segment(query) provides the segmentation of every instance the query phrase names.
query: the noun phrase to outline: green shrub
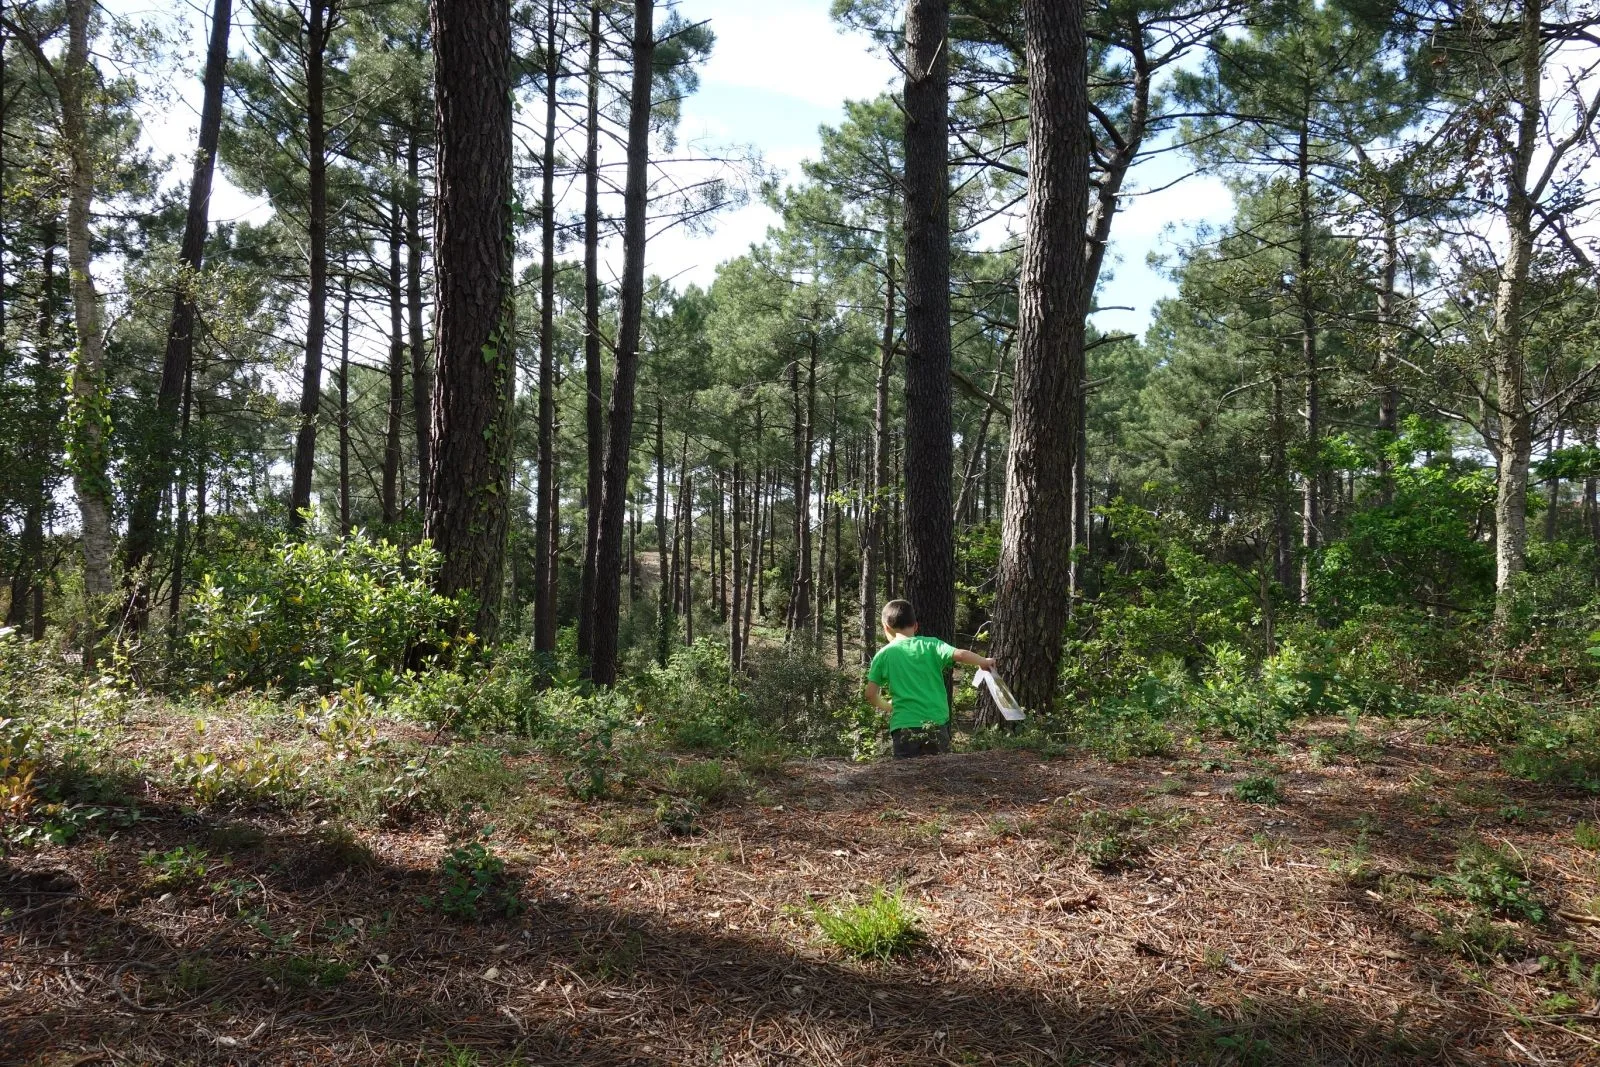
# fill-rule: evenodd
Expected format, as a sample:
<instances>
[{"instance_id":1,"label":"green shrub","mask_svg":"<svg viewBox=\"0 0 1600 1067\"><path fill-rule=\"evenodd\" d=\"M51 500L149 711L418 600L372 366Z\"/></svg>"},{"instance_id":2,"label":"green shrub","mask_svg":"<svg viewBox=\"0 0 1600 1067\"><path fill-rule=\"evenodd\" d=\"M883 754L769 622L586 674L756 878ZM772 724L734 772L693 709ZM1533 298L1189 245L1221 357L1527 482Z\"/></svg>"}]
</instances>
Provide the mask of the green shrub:
<instances>
[{"instance_id":1,"label":"green shrub","mask_svg":"<svg viewBox=\"0 0 1600 1067\"><path fill-rule=\"evenodd\" d=\"M503 861L488 848L490 830L486 830L476 838L456 845L445 854L439 865L440 889L433 903L442 914L463 921L474 921L493 916L510 918L520 914L524 907Z\"/></svg>"},{"instance_id":2,"label":"green shrub","mask_svg":"<svg viewBox=\"0 0 1600 1067\"><path fill-rule=\"evenodd\" d=\"M214 866L206 850L186 845L177 847L164 853L148 852L141 857L141 864L151 869L149 884L153 890L176 890L193 887L202 883Z\"/></svg>"},{"instance_id":3,"label":"green shrub","mask_svg":"<svg viewBox=\"0 0 1600 1067\"><path fill-rule=\"evenodd\" d=\"M186 663L194 678L221 686L332 690L363 684L368 691L382 694L393 688L413 650L421 646L448 648L447 628L464 613L461 603L435 595L430 585L440 557L427 543L407 550L357 533L347 538L299 541L283 537L269 544L239 543L223 554L200 582L187 608Z\"/></svg>"},{"instance_id":4,"label":"green shrub","mask_svg":"<svg viewBox=\"0 0 1600 1067\"><path fill-rule=\"evenodd\" d=\"M1533 893L1518 858L1506 849L1473 843L1458 856L1452 873L1440 877L1435 883L1437 887L1462 899L1500 915L1536 922L1542 922L1546 913L1543 905Z\"/></svg>"},{"instance_id":5,"label":"green shrub","mask_svg":"<svg viewBox=\"0 0 1600 1067\"><path fill-rule=\"evenodd\" d=\"M812 914L815 921L830 941L850 955L861 959L885 962L896 957L913 954L928 943L926 933L906 906L900 893L875 887L870 898L865 903L847 905L833 909L814 908Z\"/></svg>"},{"instance_id":6,"label":"green shrub","mask_svg":"<svg viewBox=\"0 0 1600 1067\"><path fill-rule=\"evenodd\" d=\"M744 716L760 734L785 741L804 753L819 755L853 755L860 758L876 752L883 730L882 718L863 702L861 676L835 667L819 650L799 641L789 644L751 649L745 659L740 685Z\"/></svg>"},{"instance_id":7,"label":"green shrub","mask_svg":"<svg viewBox=\"0 0 1600 1067\"><path fill-rule=\"evenodd\" d=\"M1276 776L1265 774L1247 777L1236 783L1232 790L1234 797L1242 802L1269 805L1276 805L1282 801L1283 795L1280 781Z\"/></svg>"}]
</instances>

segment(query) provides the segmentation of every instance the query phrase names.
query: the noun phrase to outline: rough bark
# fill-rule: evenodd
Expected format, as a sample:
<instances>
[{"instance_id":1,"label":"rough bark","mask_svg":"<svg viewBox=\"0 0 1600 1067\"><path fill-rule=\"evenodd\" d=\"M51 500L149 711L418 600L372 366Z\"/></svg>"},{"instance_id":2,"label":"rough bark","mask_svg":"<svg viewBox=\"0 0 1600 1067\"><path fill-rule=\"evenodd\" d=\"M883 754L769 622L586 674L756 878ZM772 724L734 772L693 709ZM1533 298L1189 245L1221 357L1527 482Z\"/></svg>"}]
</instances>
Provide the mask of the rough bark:
<instances>
[{"instance_id":1,"label":"rough bark","mask_svg":"<svg viewBox=\"0 0 1600 1067\"><path fill-rule=\"evenodd\" d=\"M1529 189L1529 176L1540 141L1541 97L1541 2L1525 0L1518 44L1519 50L1515 88L1520 109L1512 158L1507 161L1504 219L1508 245L1497 283L1491 343L1491 369L1499 427L1497 492L1495 504L1496 622L1502 625L1508 621L1516 579L1526 567L1526 500L1532 451L1533 421L1526 388L1523 346L1525 298L1533 251L1534 202Z\"/></svg>"},{"instance_id":2,"label":"rough bark","mask_svg":"<svg viewBox=\"0 0 1600 1067\"><path fill-rule=\"evenodd\" d=\"M597 543L594 643L590 674L594 682L609 685L616 679L619 593L619 572L633 426L634 406L643 305L648 186L648 171L653 57L655 49L652 0L634 0L633 64L624 202L624 263L619 296L620 317L616 350L616 369L610 403L600 526Z\"/></svg>"},{"instance_id":3,"label":"rough bark","mask_svg":"<svg viewBox=\"0 0 1600 1067\"><path fill-rule=\"evenodd\" d=\"M1323 476L1317 456L1321 439L1320 383L1313 285L1313 225L1310 168L1310 107L1311 87L1307 82L1303 116L1299 131L1297 153L1297 204L1299 227L1296 296L1300 318L1307 452L1310 465L1304 476L1302 503L1301 565L1299 598L1302 604L1309 603L1315 553L1319 545L1323 503Z\"/></svg>"},{"instance_id":4,"label":"rough bark","mask_svg":"<svg viewBox=\"0 0 1600 1067\"><path fill-rule=\"evenodd\" d=\"M1078 396L1083 384L1083 319L1087 312L1082 211L1088 196L1087 68L1082 7L1074 0L1025 0L1029 92L1030 167L1025 241L1019 278L1019 318L1011 448L1008 457L992 648L1000 669L1023 705L1040 714L1053 708L1067 608L1072 472L1078 440Z\"/></svg>"},{"instance_id":5,"label":"rough bark","mask_svg":"<svg viewBox=\"0 0 1600 1067\"><path fill-rule=\"evenodd\" d=\"M431 439L434 443L426 531L444 558L435 585L446 595L468 592L477 598L475 630L486 642L494 637L504 562L512 439L509 406L514 377L513 294L511 49L509 4L504 0L433 0L432 17L437 96L436 385L433 396Z\"/></svg>"},{"instance_id":6,"label":"rough bark","mask_svg":"<svg viewBox=\"0 0 1600 1067\"><path fill-rule=\"evenodd\" d=\"M322 365L326 323L327 271L327 164L325 98L325 50L333 5L327 0L309 0L305 56L307 109L306 134L308 149L308 268L307 319L299 412L300 420L295 449L289 519L291 527L299 528L310 505L321 394Z\"/></svg>"},{"instance_id":7,"label":"rough bark","mask_svg":"<svg viewBox=\"0 0 1600 1067\"><path fill-rule=\"evenodd\" d=\"M1376 375L1379 389L1378 430L1392 437L1398 430L1399 389L1394 379L1398 359L1399 337L1397 325L1397 284L1399 260L1397 226L1393 209L1386 207L1383 220L1383 249L1380 262L1380 286L1377 299L1377 313L1379 333L1379 349ZM1393 489L1389 461L1386 454L1380 454L1378 465L1380 502L1386 505L1393 501Z\"/></svg>"},{"instance_id":8,"label":"rough bark","mask_svg":"<svg viewBox=\"0 0 1600 1067\"><path fill-rule=\"evenodd\" d=\"M76 340L70 380L69 427L73 487L80 513L84 590L90 613L84 651L85 668L93 668L106 610L112 591L112 494L108 470L109 397L105 380L102 307L92 272L92 203L98 176L91 123L96 74L89 61L89 24L93 7L91 0L67 0L68 39L58 82L63 139L68 154L67 251Z\"/></svg>"},{"instance_id":9,"label":"rough bark","mask_svg":"<svg viewBox=\"0 0 1600 1067\"><path fill-rule=\"evenodd\" d=\"M342 315L340 333L340 356L338 380L339 411L338 416L338 520L341 536L349 536L353 525L352 516L350 478L351 416L349 390L350 373L349 318L352 299L349 274L346 268L342 299Z\"/></svg>"},{"instance_id":10,"label":"rough bark","mask_svg":"<svg viewBox=\"0 0 1600 1067\"><path fill-rule=\"evenodd\" d=\"M545 118L541 199L542 230L541 301L538 407L538 493L535 518L535 572L534 643L536 651L552 654L556 651L557 572L551 550L553 533L558 517L555 483L554 388L555 195L555 137L557 117L560 57L557 48L555 0L546 0Z\"/></svg>"},{"instance_id":11,"label":"rough bark","mask_svg":"<svg viewBox=\"0 0 1600 1067\"><path fill-rule=\"evenodd\" d=\"M585 171L585 337L586 517L585 546L580 581L580 608L577 639L579 656L590 655L592 644L596 559L603 481L605 423L602 402L603 377L600 336L599 231L599 100L600 92L601 8L598 1L590 4L588 51Z\"/></svg>"},{"instance_id":12,"label":"rough bark","mask_svg":"<svg viewBox=\"0 0 1600 1067\"><path fill-rule=\"evenodd\" d=\"M949 75L947 42L949 15L948 0L910 0L906 12L905 151L904 207L906 327L905 455L907 596L916 607L922 634L950 640L954 635L954 541L951 514L952 449L948 141Z\"/></svg>"},{"instance_id":13,"label":"rough bark","mask_svg":"<svg viewBox=\"0 0 1600 1067\"><path fill-rule=\"evenodd\" d=\"M137 472L123 548L123 571L130 599L125 613L130 629L139 630L146 624L151 585L145 564L156 544L158 501L174 476L178 462L175 452L181 398L192 353L197 310L192 287L201 270L209 224L209 205L220 127L231 18L232 0L214 0L206 60L203 74L202 107L179 259L184 274L175 291L147 456Z\"/></svg>"},{"instance_id":14,"label":"rough bark","mask_svg":"<svg viewBox=\"0 0 1600 1067\"><path fill-rule=\"evenodd\" d=\"M421 196L420 149L422 119L417 117L409 134L407 146L407 186L405 206L405 229L409 348L411 364L414 430L418 470L418 512L425 516L427 512L427 496L431 473L431 431L430 427L432 388L425 345L422 277Z\"/></svg>"},{"instance_id":15,"label":"rough bark","mask_svg":"<svg viewBox=\"0 0 1600 1067\"><path fill-rule=\"evenodd\" d=\"M382 477L381 501L383 522L390 530L400 521L402 506L400 484L407 345L404 323L404 282L401 249L403 238L403 221L399 188L391 190L388 242L389 247L388 290L390 317L390 341L385 443ZM346 360L345 349L348 342L349 289L348 270L346 266L346 297L341 325L341 373Z\"/></svg>"}]
</instances>

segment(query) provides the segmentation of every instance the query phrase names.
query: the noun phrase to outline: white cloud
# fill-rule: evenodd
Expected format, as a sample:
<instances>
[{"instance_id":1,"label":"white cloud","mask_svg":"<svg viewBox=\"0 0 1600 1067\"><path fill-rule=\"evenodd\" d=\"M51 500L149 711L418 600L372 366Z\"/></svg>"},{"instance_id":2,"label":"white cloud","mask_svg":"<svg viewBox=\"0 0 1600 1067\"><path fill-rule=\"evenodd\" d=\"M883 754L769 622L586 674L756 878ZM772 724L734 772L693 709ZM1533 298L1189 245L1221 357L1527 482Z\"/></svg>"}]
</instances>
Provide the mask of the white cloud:
<instances>
[{"instance_id":1,"label":"white cloud","mask_svg":"<svg viewBox=\"0 0 1600 1067\"><path fill-rule=\"evenodd\" d=\"M746 0L689 0L681 8L686 19L708 19L718 41L702 75L703 83L764 90L793 97L820 107L835 109L846 99L871 99L884 90L896 73L888 60L870 52L864 39L839 33L829 17L827 0L789 0L780 8L774 3L754 4Z\"/></svg>"}]
</instances>

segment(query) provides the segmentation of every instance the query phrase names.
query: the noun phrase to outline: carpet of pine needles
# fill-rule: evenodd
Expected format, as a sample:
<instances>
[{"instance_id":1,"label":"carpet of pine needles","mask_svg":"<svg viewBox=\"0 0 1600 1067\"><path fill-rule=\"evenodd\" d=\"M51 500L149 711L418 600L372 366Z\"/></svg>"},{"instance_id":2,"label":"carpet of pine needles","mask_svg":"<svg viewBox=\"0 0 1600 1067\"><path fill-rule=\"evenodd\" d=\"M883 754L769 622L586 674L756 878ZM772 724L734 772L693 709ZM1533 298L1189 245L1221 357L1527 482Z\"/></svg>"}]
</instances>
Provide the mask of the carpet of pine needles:
<instances>
[{"instance_id":1,"label":"carpet of pine needles","mask_svg":"<svg viewBox=\"0 0 1600 1067\"><path fill-rule=\"evenodd\" d=\"M658 823L648 791L586 804L567 796L559 769L538 757L517 757L536 816L494 836L528 908L518 917L464 924L430 909L450 828L441 817L356 833L357 848L320 832L315 812L195 811L172 798L148 796L134 825L0 858L0 1063L87 1064L1379 1064L1600 1063L1595 994L1568 976L1566 958L1592 969L1600 955L1595 855L1574 842L1575 823L1597 819L1592 794L1506 778L1489 752L1425 744L1422 729L1391 728L1357 757L1314 758L1311 742L1344 724L1312 724L1268 763L1284 785L1281 805L1242 803L1231 788L1263 763L1219 744L1175 758L1109 762L1002 750L902 762L792 761L699 818L699 833L674 837ZM1500 922L1522 947L1478 961L1439 945L1441 919L1469 911L1433 885L1473 839L1515 850L1552 917L1542 924ZM848 960L819 934L813 908L867 895L875 885L900 888L929 937L922 953L888 964ZM1114 870L1092 867L1079 848L1083 813L1138 805L1159 824ZM141 857L192 842L206 847L214 862L202 883L161 891Z\"/></svg>"}]
</instances>

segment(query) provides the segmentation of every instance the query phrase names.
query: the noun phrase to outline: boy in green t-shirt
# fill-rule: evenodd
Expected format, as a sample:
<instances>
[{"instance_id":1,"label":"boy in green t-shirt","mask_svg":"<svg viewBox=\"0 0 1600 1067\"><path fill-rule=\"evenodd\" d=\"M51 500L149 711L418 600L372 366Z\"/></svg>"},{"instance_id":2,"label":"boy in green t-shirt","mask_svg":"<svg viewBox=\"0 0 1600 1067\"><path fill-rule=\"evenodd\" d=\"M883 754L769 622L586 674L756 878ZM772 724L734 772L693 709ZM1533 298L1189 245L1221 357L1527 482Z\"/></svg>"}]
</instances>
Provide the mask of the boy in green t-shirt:
<instances>
[{"instance_id":1,"label":"boy in green t-shirt","mask_svg":"<svg viewBox=\"0 0 1600 1067\"><path fill-rule=\"evenodd\" d=\"M882 611L882 626L890 642L876 653L867 674L866 696L872 706L888 715L893 757L900 758L948 752L950 746L949 697L943 673L956 663L993 670L994 661L967 650L958 649L936 638L918 636L918 623L913 605L904 599L888 602ZM883 699L886 688L892 700Z\"/></svg>"}]
</instances>

